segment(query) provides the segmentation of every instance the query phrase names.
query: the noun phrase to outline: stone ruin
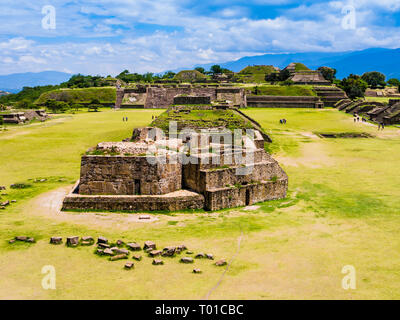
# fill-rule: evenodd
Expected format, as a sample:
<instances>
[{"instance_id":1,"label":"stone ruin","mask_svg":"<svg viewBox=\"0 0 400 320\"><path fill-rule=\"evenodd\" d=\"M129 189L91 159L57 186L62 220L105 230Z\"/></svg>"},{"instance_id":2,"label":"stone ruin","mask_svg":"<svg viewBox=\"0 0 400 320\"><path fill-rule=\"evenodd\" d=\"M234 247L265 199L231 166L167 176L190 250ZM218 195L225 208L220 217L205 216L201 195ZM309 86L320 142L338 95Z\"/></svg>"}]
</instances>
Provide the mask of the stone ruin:
<instances>
[{"instance_id":1,"label":"stone ruin","mask_svg":"<svg viewBox=\"0 0 400 320\"><path fill-rule=\"evenodd\" d=\"M209 128L200 132L193 132L166 137L160 128L145 127L135 129L132 138L125 142L102 142L82 157L80 178L70 194L65 197L62 210L147 211L172 211L196 209L215 210L249 205L264 201L285 198L288 186L288 177L276 161L265 151L263 134L254 129L254 140L248 135L238 136L231 131L218 128Z\"/></svg>"},{"instance_id":2,"label":"stone ruin","mask_svg":"<svg viewBox=\"0 0 400 320\"><path fill-rule=\"evenodd\" d=\"M167 108L176 103L180 103L179 99L185 100L185 97L192 97L192 99L199 99L200 102L194 102L194 104L204 104L203 100L218 101L224 101L233 107L246 107L246 102L245 89L237 87L226 87L206 85L204 86L196 86L189 84L185 85L182 84L173 86L157 85L137 85L136 88L121 88L117 90L115 109L124 108ZM178 97L178 101L173 101Z\"/></svg>"},{"instance_id":3,"label":"stone ruin","mask_svg":"<svg viewBox=\"0 0 400 320\"><path fill-rule=\"evenodd\" d=\"M297 71L288 79L294 82L294 84L301 85L326 85L328 86L332 84L324 78L322 74L318 71L315 71L312 70L308 71Z\"/></svg>"},{"instance_id":4,"label":"stone ruin","mask_svg":"<svg viewBox=\"0 0 400 320\"><path fill-rule=\"evenodd\" d=\"M30 110L28 111L11 113L0 115L3 117L3 121L4 123L13 124L19 124L31 121L34 119L36 119L40 121L44 121L48 119L49 117L45 111L46 110Z\"/></svg>"},{"instance_id":5,"label":"stone ruin","mask_svg":"<svg viewBox=\"0 0 400 320\"><path fill-rule=\"evenodd\" d=\"M354 114L358 114L364 118L376 123L388 125L399 124L400 122L400 99L390 99L388 103L373 101L359 100L353 101L349 99L344 99L336 103L335 107L344 112Z\"/></svg>"}]
</instances>

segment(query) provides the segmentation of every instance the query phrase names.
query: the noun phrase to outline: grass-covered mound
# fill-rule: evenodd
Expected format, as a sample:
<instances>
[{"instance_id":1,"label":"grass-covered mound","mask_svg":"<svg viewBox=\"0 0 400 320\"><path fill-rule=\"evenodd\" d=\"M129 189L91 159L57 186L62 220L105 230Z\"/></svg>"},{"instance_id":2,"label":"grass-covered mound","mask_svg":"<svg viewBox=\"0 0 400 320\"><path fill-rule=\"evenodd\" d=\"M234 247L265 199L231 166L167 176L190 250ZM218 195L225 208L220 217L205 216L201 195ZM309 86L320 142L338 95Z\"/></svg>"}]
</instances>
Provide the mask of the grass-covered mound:
<instances>
[{"instance_id":1,"label":"grass-covered mound","mask_svg":"<svg viewBox=\"0 0 400 320\"><path fill-rule=\"evenodd\" d=\"M256 83L265 82L265 76L274 72L276 72L274 66L266 65L257 65L253 66L248 66L240 71L235 77L246 83Z\"/></svg>"},{"instance_id":2,"label":"grass-covered mound","mask_svg":"<svg viewBox=\"0 0 400 320\"><path fill-rule=\"evenodd\" d=\"M115 88L111 87L103 87L101 88L95 88L73 89L60 89L47 92L43 93L36 101L35 103L39 105L45 105L46 101L52 99L58 101L62 101L70 103L89 103L93 100L96 99L103 103L107 103L114 104L116 99L116 92Z\"/></svg>"},{"instance_id":3,"label":"grass-covered mound","mask_svg":"<svg viewBox=\"0 0 400 320\"><path fill-rule=\"evenodd\" d=\"M302 85L281 86L279 85L262 85L264 86L259 86L252 88L252 93L258 95L284 96L317 96L313 89L312 86Z\"/></svg>"},{"instance_id":4,"label":"grass-covered mound","mask_svg":"<svg viewBox=\"0 0 400 320\"><path fill-rule=\"evenodd\" d=\"M304 71L310 71L310 69L302 63L294 63L295 67L295 71L297 72Z\"/></svg>"},{"instance_id":5,"label":"grass-covered mound","mask_svg":"<svg viewBox=\"0 0 400 320\"><path fill-rule=\"evenodd\" d=\"M184 81L188 81L199 80L207 78L206 75L205 75L200 72L196 70L183 70L176 74L174 77L175 80Z\"/></svg>"},{"instance_id":6,"label":"grass-covered mound","mask_svg":"<svg viewBox=\"0 0 400 320\"><path fill-rule=\"evenodd\" d=\"M151 126L159 127L165 132L169 132L169 125L170 121L176 121L177 123L178 130L181 130L185 128L189 128L198 129L205 128L224 127L231 130L236 129L247 129L253 128L252 124L247 120L246 120L238 114L231 110L201 110L189 108L186 108L184 112L176 110L170 109L163 113L152 122Z\"/></svg>"}]
</instances>

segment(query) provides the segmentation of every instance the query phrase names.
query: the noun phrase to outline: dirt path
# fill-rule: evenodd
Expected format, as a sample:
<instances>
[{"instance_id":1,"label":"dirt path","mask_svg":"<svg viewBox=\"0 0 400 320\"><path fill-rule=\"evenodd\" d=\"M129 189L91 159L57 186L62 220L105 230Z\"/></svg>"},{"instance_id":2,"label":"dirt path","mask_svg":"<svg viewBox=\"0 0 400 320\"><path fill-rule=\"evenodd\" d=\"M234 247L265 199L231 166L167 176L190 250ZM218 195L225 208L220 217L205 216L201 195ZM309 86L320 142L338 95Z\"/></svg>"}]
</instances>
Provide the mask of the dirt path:
<instances>
[{"instance_id":1,"label":"dirt path","mask_svg":"<svg viewBox=\"0 0 400 320\"><path fill-rule=\"evenodd\" d=\"M11 139L20 136L26 135L31 133L32 131L26 129L29 129L37 127L43 128L50 127L55 125L60 124L72 118L71 116L66 116L68 117L64 117L55 119L47 120L47 122L41 123L35 123L27 125L12 127L7 130L8 131L0 131L0 139Z\"/></svg>"},{"instance_id":2,"label":"dirt path","mask_svg":"<svg viewBox=\"0 0 400 320\"><path fill-rule=\"evenodd\" d=\"M190 222L204 216L211 218L220 219L228 217L235 217L248 214L246 208L242 208L232 209L222 215L218 212L181 213L164 214L147 212L133 213L92 212L61 212L62 202L65 196L69 193L73 186L69 186L60 188L40 195L29 202L25 211L35 215L63 222L70 222L84 225L92 227L96 226L101 227L109 228L113 230L129 230L133 228L140 228L150 223L153 225L162 225L170 221L177 222L179 226L184 226L186 222ZM139 219L139 215L148 215L151 219Z\"/></svg>"},{"instance_id":3,"label":"dirt path","mask_svg":"<svg viewBox=\"0 0 400 320\"><path fill-rule=\"evenodd\" d=\"M141 226L146 223L157 223L161 220L166 220L170 217L161 215L150 215L150 219L142 220L139 219L140 214L107 213L95 212L65 212L61 211L63 198L68 194L72 187L72 185L45 193L32 200L28 205L29 210L33 214L60 221L66 222L70 222L92 226L108 227L113 229L128 230L135 226Z\"/></svg>"},{"instance_id":4,"label":"dirt path","mask_svg":"<svg viewBox=\"0 0 400 320\"><path fill-rule=\"evenodd\" d=\"M278 155L273 157L279 162L287 166L292 166L296 167L303 166L313 168L320 168L326 166L334 166L335 162L334 158L329 156L325 145L319 142L314 142L310 143L302 144L302 155L299 157L287 157Z\"/></svg>"}]
</instances>

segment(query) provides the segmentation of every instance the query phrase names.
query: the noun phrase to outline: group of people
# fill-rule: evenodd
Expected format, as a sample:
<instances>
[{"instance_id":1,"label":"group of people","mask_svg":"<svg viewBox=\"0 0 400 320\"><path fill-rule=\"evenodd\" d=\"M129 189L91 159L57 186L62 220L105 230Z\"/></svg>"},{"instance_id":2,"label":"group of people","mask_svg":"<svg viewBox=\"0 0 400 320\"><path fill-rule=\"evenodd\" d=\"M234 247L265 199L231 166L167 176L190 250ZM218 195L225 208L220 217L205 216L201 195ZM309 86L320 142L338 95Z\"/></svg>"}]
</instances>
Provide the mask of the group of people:
<instances>
[{"instance_id":1,"label":"group of people","mask_svg":"<svg viewBox=\"0 0 400 320\"><path fill-rule=\"evenodd\" d=\"M354 122L359 122L360 120L360 116L356 113L354 113ZM382 122L383 123L378 123L378 130L384 130L385 126L386 125ZM363 116L361 119L362 122L367 122L367 118L366 120Z\"/></svg>"},{"instance_id":2,"label":"group of people","mask_svg":"<svg viewBox=\"0 0 400 320\"><path fill-rule=\"evenodd\" d=\"M280 119L280 124L286 124L287 122L287 120L285 119Z\"/></svg>"},{"instance_id":3,"label":"group of people","mask_svg":"<svg viewBox=\"0 0 400 320\"><path fill-rule=\"evenodd\" d=\"M356 113L354 113L354 122L359 122L360 120L360 116ZM362 122L367 122L367 120L363 117L361 118Z\"/></svg>"}]
</instances>

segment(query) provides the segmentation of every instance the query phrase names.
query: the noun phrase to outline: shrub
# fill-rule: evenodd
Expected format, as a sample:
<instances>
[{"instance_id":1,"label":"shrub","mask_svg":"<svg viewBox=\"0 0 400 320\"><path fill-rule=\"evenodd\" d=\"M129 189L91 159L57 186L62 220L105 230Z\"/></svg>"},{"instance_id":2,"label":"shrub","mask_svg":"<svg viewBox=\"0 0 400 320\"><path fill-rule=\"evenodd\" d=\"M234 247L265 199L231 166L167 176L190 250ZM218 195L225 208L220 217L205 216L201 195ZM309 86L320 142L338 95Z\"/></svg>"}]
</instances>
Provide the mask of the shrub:
<instances>
[{"instance_id":1,"label":"shrub","mask_svg":"<svg viewBox=\"0 0 400 320\"><path fill-rule=\"evenodd\" d=\"M57 101L53 99L51 99L46 101L45 106L54 113L61 112L65 112L68 108L69 110L69 104L65 102L61 101Z\"/></svg>"},{"instance_id":2,"label":"shrub","mask_svg":"<svg viewBox=\"0 0 400 320\"><path fill-rule=\"evenodd\" d=\"M289 86L294 85L294 82L292 80L288 79L284 81L283 80L282 85Z\"/></svg>"},{"instance_id":3,"label":"shrub","mask_svg":"<svg viewBox=\"0 0 400 320\"><path fill-rule=\"evenodd\" d=\"M12 189L23 189L30 188L31 186L31 185L24 183L16 183L14 184L13 184L9 187Z\"/></svg>"}]
</instances>

